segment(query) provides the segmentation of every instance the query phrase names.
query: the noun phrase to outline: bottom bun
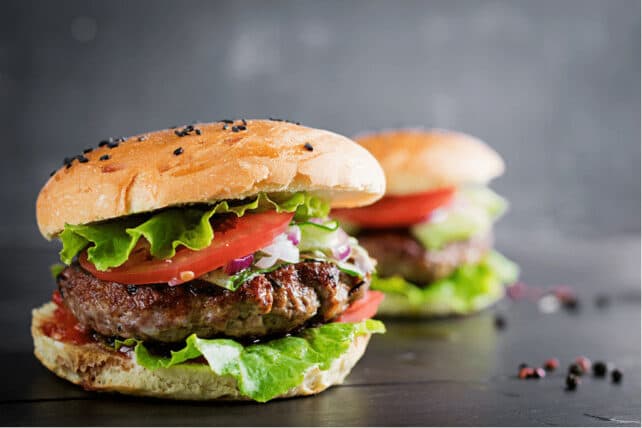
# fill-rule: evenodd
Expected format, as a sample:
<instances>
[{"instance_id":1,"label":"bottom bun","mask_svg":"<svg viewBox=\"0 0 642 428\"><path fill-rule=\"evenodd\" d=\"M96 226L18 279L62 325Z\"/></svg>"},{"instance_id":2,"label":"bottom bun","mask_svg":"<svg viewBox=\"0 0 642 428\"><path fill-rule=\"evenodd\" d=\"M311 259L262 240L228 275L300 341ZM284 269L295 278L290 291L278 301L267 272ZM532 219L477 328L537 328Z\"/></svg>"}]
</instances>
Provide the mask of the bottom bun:
<instances>
[{"instance_id":1,"label":"bottom bun","mask_svg":"<svg viewBox=\"0 0 642 428\"><path fill-rule=\"evenodd\" d=\"M134 359L126 354L110 350L98 343L93 343L78 345L61 342L46 336L42 330L43 324L52 318L56 306L52 303L48 303L33 311L31 331L35 347L34 354L43 365L60 377L91 391L115 392L132 395L181 400L251 400L239 392L235 379L230 376L220 376L214 373L207 364L194 363L184 364L168 368L150 370L138 365ZM310 369L305 373L303 382L277 398L311 395L323 391L332 385L341 384L348 374L364 353L370 338L370 334L356 336L347 351L333 362L328 370L321 371L317 366Z\"/></svg>"}]
</instances>

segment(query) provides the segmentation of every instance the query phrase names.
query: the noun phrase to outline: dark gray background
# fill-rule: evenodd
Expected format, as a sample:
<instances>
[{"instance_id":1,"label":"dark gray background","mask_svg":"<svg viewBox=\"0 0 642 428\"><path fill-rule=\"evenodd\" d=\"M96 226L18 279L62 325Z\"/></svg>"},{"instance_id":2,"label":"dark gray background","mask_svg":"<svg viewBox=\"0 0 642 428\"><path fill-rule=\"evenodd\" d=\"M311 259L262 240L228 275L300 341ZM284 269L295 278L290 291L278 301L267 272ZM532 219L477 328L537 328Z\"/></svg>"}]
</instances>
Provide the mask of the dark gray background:
<instances>
[{"instance_id":1,"label":"dark gray background","mask_svg":"<svg viewBox=\"0 0 642 428\"><path fill-rule=\"evenodd\" d=\"M44 246L33 219L35 199L51 170L60 166L63 156L74 154L108 136L125 135L189 122L227 117L283 117L350 135L360 131L395 126L438 126L466 131L485 139L507 159L508 171L493 186L512 201L512 210L499 227L500 240L532 233L554 237L595 238L640 233L640 4L637 0L589 1L374 1L106 2L3 1L0 9L0 116L3 131L0 199L4 221L0 222L0 245Z\"/></svg>"},{"instance_id":2,"label":"dark gray background","mask_svg":"<svg viewBox=\"0 0 642 428\"><path fill-rule=\"evenodd\" d=\"M0 393L0 424L71 425L250 424L339 425L640 425L640 4L637 0L495 1L254 1L234 2L84 1L0 1L0 122L2 126L0 260L5 285L0 302L0 366L7 368ZM508 173L492 185L512 202L512 210L498 225L499 248L522 266L521 279L531 285L570 284L581 301L579 312L543 315L533 303L504 301L492 310L505 315L509 329L496 331L492 311L466 319L411 324L387 319L388 334L375 337L367 353L344 384L314 398L282 401L265 406L167 403L90 394L57 379L33 358L29 333L30 309L48 300L54 285L46 267L56 261L56 243L47 244L38 234L33 212L38 191L61 160L109 136L128 135L192 121L239 117L279 116L350 135L365 130L399 126L437 126L465 131L485 139L507 159ZM564 369L539 382L517 380L514 370L521 361L537 364L550 357L559 356L564 366L579 354L615 362L624 372L624 383L619 386L588 377L575 395L563 390ZM607 309L595 308L594 298L603 293L612 300Z\"/></svg>"}]
</instances>

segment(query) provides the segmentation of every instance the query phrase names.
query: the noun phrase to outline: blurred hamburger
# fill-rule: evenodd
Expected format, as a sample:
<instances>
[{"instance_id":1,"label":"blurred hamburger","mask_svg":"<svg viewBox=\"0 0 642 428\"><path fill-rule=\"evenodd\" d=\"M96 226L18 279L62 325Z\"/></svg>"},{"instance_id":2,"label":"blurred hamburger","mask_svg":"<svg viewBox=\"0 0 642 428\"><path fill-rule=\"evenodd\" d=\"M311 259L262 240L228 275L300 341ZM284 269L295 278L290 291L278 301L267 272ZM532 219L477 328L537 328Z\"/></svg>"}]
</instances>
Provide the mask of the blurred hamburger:
<instances>
[{"instance_id":1,"label":"blurred hamburger","mask_svg":"<svg viewBox=\"0 0 642 428\"><path fill-rule=\"evenodd\" d=\"M331 207L352 207L371 203L382 196L385 183L380 166L366 150L343 136L279 120L226 121L202 123L125 138L110 139L66 161L41 190L37 202L37 222L43 237L61 239L63 265L54 274L58 286L52 301L33 311L32 331L37 359L58 375L87 389L175 399L250 399L263 402L278 397L314 394L342 381L364 352L371 334L384 332L383 324L372 319L382 295L368 290L374 263L355 239L350 237L327 215Z\"/></svg>"},{"instance_id":2,"label":"blurred hamburger","mask_svg":"<svg viewBox=\"0 0 642 428\"><path fill-rule=\"evenodd\" d=\"M385 292L386 297L379 310L379 314L409 316L441 316L455 314L468 314L486 308L503 297L505 284L515 281L518 273L517 266L493 250L493 224L506 210L507 202L487 187L487 183L504 172L504 162L497 153L478 139L462 133L442 130L393 130L359 136L356 141L371 152L384 168L387 183L386 196L371 206L333 211L333 216L340 219L358 237L359 241L378 262L376 275L371 288Z\"/></svg>"}]
</instances>

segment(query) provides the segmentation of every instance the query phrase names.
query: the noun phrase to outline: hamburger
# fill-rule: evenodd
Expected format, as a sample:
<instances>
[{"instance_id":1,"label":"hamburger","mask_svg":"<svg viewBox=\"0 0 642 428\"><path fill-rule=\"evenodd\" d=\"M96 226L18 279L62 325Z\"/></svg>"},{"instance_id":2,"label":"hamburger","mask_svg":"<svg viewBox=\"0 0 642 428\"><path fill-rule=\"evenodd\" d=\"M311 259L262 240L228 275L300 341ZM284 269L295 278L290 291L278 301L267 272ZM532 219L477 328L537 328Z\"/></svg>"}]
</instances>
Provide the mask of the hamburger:
<instances>
[{"instance_id":1,"label":"hamburger","mask_svg":"<svg viewBox=\"0 0 642 428\"><path fill-rule=\"evenodd\" d=\"M331 132L273 119L201 123L124 138L109 139L73 158L66 158L63 167L55 171L38 196L36 210L38 226L44 238L61 240L61 265L52 271L58 286L50 302L34 310L31 329L37 358L55 374L86 389L164 398L197 400L222 399L266 401L279 397L315 394L343 381L365 350L371 334L385 332L382 323L372 319L383 296L368 289L375 263L355 239L347 234L327 215L332 207L358 207L376 201L384 194L385 175L372 155L349 139Z\"/></svg>"},{"instance_id":2,"label":"hamburger","mask_svg":"<svg viewBox=\"0 0 642 428\"><path fill-rule=\"evenodd\" d=\"M333 216L337 218L358 237L360 244L378 261L377 275L370 288L386 293L386 298L380 308L379 314L401 316L441 316L473 313L489 306L504 296L504 285L517 280L518 267L493 249L493 224L506 210L507 202L487 187L488 182L504 172L504 161L495 151L478 139L462 133L442 130L391 130L357 137L356 141L371 152L384 168L387 183L386 196L371 206L333 211Z\"/></svg>"}]
</instances>

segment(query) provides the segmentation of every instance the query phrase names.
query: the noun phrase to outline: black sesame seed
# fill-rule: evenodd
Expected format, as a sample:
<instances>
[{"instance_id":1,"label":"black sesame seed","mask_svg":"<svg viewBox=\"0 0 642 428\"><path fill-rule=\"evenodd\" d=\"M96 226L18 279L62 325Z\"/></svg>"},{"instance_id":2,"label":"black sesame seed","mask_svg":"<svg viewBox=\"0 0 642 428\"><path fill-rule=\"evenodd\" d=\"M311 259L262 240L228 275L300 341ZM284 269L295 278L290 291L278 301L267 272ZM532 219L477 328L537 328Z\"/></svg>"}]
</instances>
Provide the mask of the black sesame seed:
<instances>
[{"instance_id":1,"label":"black sesame seed","mask_svg":"<svg viewBox=\"0 0 642 428\"><path fill-rule=\"evenodd\" d=\"M228 129L228 125L227 124L223 126L222 130L227 130Z\"/></svg>"},{"instance_id":2,"label":"black sesame seed","mask_svg":"<svg viewBox=\"0 0 642 428\"><path fill-rule=\"evenodd\" d=\"M247 129L248 128L244 125L239 125L237 126L238 130L242 131Z\"/></svg>"},{"instance_id":3,"label":"black sesame seed","mask_svg":"<svg viewBox=\"0 0 642 428\"><path fill-rule=\"evenodd\" d=\"M313 151L314 149L314 148L311 144L306 142L304 145L304 148L309 151Z\"/></svg>"},{"instance_id":4,"label":"black sesame seed","mask_svg":"<svg viewBox=\"0 0 642 428\"><path fill-rule=\"evenodd\" d=\"M239 132L239 128L238 126L234 126L230 129L234 132Z\"/></svg>"},{"instance_id":5,"label":"black sesame seed","mask_svg":"<svg viewBox=\"0 0 642 428\"><path fill-rule=\"evenodd\" d=\"M126 139L128 138L120 136L122 137L118 137L113 140L117 142L122 142L126 141Z\"/></svg>"},{"instance_id":6,"label":"black sesame seed","mask_svg":"<svg viewBox=\"0 0 642 428\"><path fill-rule=\"evenodd\" d=\"M247 121L245 119L241 119L243 125L246 126L247 125Z\"/></svg>"},{"instance_id":7,"label":"black sesame seed","mask_svg":"<svg viewBox=\"0 0 642 428\"><path fill-rule=\"evenodd\" d=\"M181 147L179 147L173 151L173 154L177 156L182 154L183 152L183 148Z\"/></svg>"},{"instance_id":8,"label":"black sesame seed","mask_svg":"<svg viewBox=\"0 0 642 428\"><path fill-rule=\"evenodd\" d=\"M99 142L98 146L101 147L108 145L110 142L110 140L103 140Z\"/></svg>"},{"instance_id":9,"label":"black sesame seed","mask_svg":"<svg viewBox=\"0 0 642 428\"><path fill-rule=\"evenodd\" d=\"M94 150L92 149L94 148L87 148L83 150L83 153L86 154Z\"/></svg>"},{"instance_id":10,"label":"black sesame seed","mask_svg":"<svg viewBox=\"0 0 642 428\"><path fill-rule=\"evenodd\" d=\"M613 383L620 383L622 379L622 373L620 370L616 369L611 372L611 378Z\"/></svg>"},{"instance_id":11,"label":"black sesame seed","mask_svg":"<svg viewBox=\"0 0 642 428\"><path fill-rule=\"evenodd\" d=\"M107 143L107 147L111 149L115 148L119 146L119 142L114 141Z\"/></svg>"},{"instance_id":12,"label":"black sesame seed","mask_svg":"<svg viewBox=\"0 0 642 428\"><path fill-rule=\"evenodd\" d=\"M58 170L56 170L52 171L49 175L50 177L55 175L57 171Z\"/></svg>"},{"instance_id":13,"label":"black sesame seed","mask_svg":"<svg viewBox=\"0 0 642 428\"><path fill-rule=\"evenodd\" d=\"M200 129L195 129L195 131L197 135L201 135L202 133Z\"/></svg>"},{"instance_id":14,"label":"black sesame seed","mask_svg":"<svg viewBox=\"0 0 642 428\"><path fill-rule=\"evenodd\" d=\"M607 371L607 366L604 362L600 361L598 361L593 364L592 368L594 376L599 377L603 377L606 375Z\"/></svg>"},{"instance_id":15,"label":"black sesame seed","mask_svg":"<svg viewBox=\"0 0 642 428\"><path fill-rule=\"evenodd\" d=\"M567 390L575 390L577 387L581 382L581 381L576 375L570 374L566 377L566 386Z\"/></svg>"},{"instance_id":16,"label":"black sesame seed","mask_svg":"<svg viewBox=\"0 0 642 428\"><path fill-rule=\"evenodd\" d=\"M192 125L187 125L184 129L184 131L190 132L194 130L194 126Z\"/></svg>"},{"instance_id":17,"label":"black sesame seed","mask_svg":"<svg viewBox=\"0 0 642 428\"><path fill-rule=\"evenodd\" d=\"M234 122L233 120L225 119L224 119L219 122L222 122L228 124L233 124Z\"/></svg>"},{"instance_id":18,"label":"black sesame seed","mask_svg":"<svg viewBox=\"0 0 642 428\"><path fill-rule=\"evenodd\" d=\"M82 155L81 155L77 157L78 161L81 163L85 163L89 162L89 159Z\"/></svg>"},{"instance_id":19,"label":"black sesame seed","mask_svg":"<svg viewBox=\"0 0 642 428\"><path fill-rule=\"evenodd\" d=\"M74 159L73 157L65 157L63 160L63 164L67 165L72 163Z\"/></svg>"},{"instance_id":20,"label":"black sesame seed","mask_svg":"<svg viewBox=\"0 0 642 428\"><path fill-rule=\"evenodd\" d=\"M69 163L65 165L66 169L69 169L72 165L73 164Z\"/></svg>"},{"instance_id":21,"label":"black sesame seed","mask_svg":"<svg viewBox=\"0 0 642 428\"><path fill-rule=\"evenodd\" d=\"M147 136L145 135L141 135L143 136L139 136L137 140L140 142L143 141L147 140Z\"/></svg>"},{"instance_id":22,"label":"black sesame seed","mask_svg":"<svg viewBox=\"0 0 642 428\"><path fill-rule=\"evenodd\" d=\"M110 155L106 154L101 156L100 156L99 160L101 161L105 161L110 159Z\"/></svg>"}]
</instances>

